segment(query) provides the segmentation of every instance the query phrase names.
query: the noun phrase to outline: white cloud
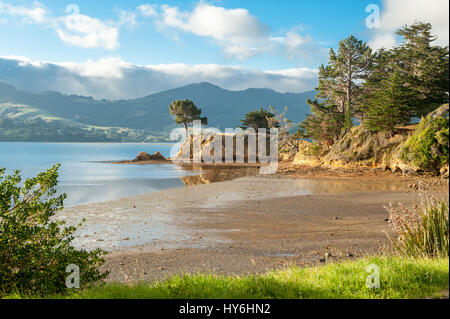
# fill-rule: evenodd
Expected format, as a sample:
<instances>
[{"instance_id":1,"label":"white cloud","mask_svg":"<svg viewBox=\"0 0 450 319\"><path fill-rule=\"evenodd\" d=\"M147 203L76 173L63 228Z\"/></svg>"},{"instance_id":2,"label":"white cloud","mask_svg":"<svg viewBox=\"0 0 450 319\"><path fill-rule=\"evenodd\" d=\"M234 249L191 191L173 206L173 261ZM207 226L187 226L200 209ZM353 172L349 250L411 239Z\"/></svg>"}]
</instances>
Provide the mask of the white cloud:
<instances>
[{"instance_id":1,"label":"white cloud","mask_svg":"<svg viewBox=\"0 0 450 319\"><path fill-rule=\"evenodd\" d=\"M409 25L419 21L431 23L433 27L433 33L439 36L435 44L444 45L449 45L449 0L444 0L383 0L383 5L381 15L380 28L375 31L372 39L369 43L373 48L378 49L382 47L389 48L396 44L395 31L407 24Z\"/></svg>"},{"instance_id":2,"label":"white cloud","mask_svg":"<svg viewBox=\"0 0 450 319\"><path fill-rule=\"evenodd\" d=\"M227 9L200 1L192 11L182 11L176 6L162 5L160 14L155 12L157 26L163 31L176 30L212 39L221 47L225 55L229 58L236 58L242 61L257 55L268 53L286 54L292 57L299 57L311 59L320 55L320 49L310 36L304 33L304 28L300 25L293 28L285 34L280 36L271 36L269 27L260 21L246 9ZM175 33L174 38L178 38Z\"/></svg>"},{"instance_id":3,"label":"white cloud","mask_svg":"<svg viewBox=\"0 0 450 319\"><path fill-rule=\"evenodd\" d=\"M118 26L127 25L131 27L133 27L137 26L138 23L136 19L137 18L136 13L130 11L120 10L119 11L119 20L117 23Z\"/></svg>"},{"instance_id":4,"label":"white cloud","mask_svg":"<svg viewBox=\"0 0 450 319\"><path fill-rule=\"evenodd\" d=\"M302 36L295 31L291 31L286 34L286 36L284 40L284 44L286 48L289 52L292 52L299 48L311 43L312 43L312 38L309 36Z\"/></svg>"},{"instance_id":5,"label":"white cloud","mask_svg":"<svg viewBox=\"0 0 450 319\"><path fill-rule=\"evenodd\" d=\"M15 6L11 4L0 1L0 15L4 15L12 18L18 17L23 18L18 22L37 24L54 29L62 41L68 44L84 48L104 48L109 50L113 50L119 46L119 31L118 26L122 25L126 23L131 25L135 22L133 13L119 11L119 21L115 23L107 23L95 18L85 15L79 13L79 8L75 5L70 5L67 7L68 11L68 15L59 17L53 17L48 15L46 10L38 2L34 2L32 7Z\"/></svg>"},{"instance_id":6,"label":"white cloud","mask_svg":"<svg viewBox=\"0 0 450 319\"><path fill-rule=\"evenodd\" d=\"M143 15L147 17L152 17L157 15L157 14L156 10L157 6L152 4L144 4L137 7L138 11Z\"/></svg>"},{"instance_id":7,"label":"white cloud","mask_svg":"<svg viewBox=\"0 0 450 319\"><path fill-rule=\"evenodd\" d=\"M62 19L63 21L62 25L55 28L56 31L61 40L69 44L85 48L95 48L102 47L109 50L113 50L119 46L118 38L119 34L118 28L106 25L106 24L99 20L85 15L75 13L68 15Z\"/></svg>"},{"instance_id":8,"label":"white cloud","mask_svg":"<svg viewBox=\"0 0 450 319\"><path fill-rule=\"evenodd\" d=\"M0 14L8 15L12 17L18 17L22 18L22 21L26 23L38 23L40 24L46 22L47 18L47 14L46 11L39 3L35 2L33 8L30 8L22 6L14 6L8 3L3 3L5 2L0 1Z\"/></svg>"},{"instance_id":9,"label":"white cloud","mask_svg":"<svg viewBox=\"0 0 450 319\"><path fill-rule=\"evenodd\" d=\"M90 60L84 63L52 63L36 61L21 57L0 57L0 82L10 83L19 89L38 92L46 90L53 90L65 93L92 96L96 98L125 99L139 97L169 89L200 82L209 82L231 90L241 90L249 88L269 88L281 92L302 92L314 89L317 84L317 69L297 68L282 70L265 70L247 69L237 66L228 66L213 64L194 65L182 64L147 65L135 65L124 61L119 58L106 58L95 61Z\"/></svg>"},{"instance_id":10,"label":"white cloud","mask_svg":"<svg viewBox=\"0 0 450 319\"><path fill-rule=\"evenodd\" d=\"M194 34L200 36L212 38L222 47L227 56L234 57L243 60L260 53L267 51L271 46L270 38L268 37L269 29L266 25L261 22L246 9L228 9L221 7L214 6L204 2L199 2L192 12L186 11L180 11L178 7L163 5L161 7L162 12L158 21L158 25L163 28L171 28Z\"/></svg>"}]
</instances>

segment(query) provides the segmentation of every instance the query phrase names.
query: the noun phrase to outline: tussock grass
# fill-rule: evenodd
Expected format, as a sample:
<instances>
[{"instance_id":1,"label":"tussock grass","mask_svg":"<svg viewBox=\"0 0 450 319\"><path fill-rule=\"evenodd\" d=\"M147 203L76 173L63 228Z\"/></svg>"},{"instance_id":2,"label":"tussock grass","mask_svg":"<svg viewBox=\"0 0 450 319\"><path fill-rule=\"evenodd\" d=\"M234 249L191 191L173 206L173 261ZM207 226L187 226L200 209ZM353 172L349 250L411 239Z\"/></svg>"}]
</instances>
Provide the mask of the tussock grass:
<instances>
[{"instance_id":1,"label":"tussock grass","mask_svg":"<svg viewBox=\"0 0 450 319\"><path fill-rule=\"evenodd\" d=\"M397 206L391 205L388 209L395 230L399 236L398 241L392 241L393 246L398 253L403 256L420 258L427 257L434 257L449 258L449 205L448 201L439 201L433 198L428 197L422 205L418 206L411 210L401 205Z\"/></svg>"},{"instance_id":2,"label":"tussock grass","mask_svg":"<svg viewBox=\"0 0 450 319\"><path fill-rule=\"evenodd\" d=\"M294 267L284 270L274 271L261 275L237 276L217 276L206 274L175 276L163 282L129 285L114 283L91 288L64 295L53 296L52 298L110 299L114 298L123 299L248 299L344 299L422 298L432 296L438 296L441 291L449 287L449 258L431 259L415 259L399 257L373 257L350 262L338 263L331 263L325 266L305 268ZM366 279L368 275L366 268L370 263L378 266L380 270L380 289L370 289L366 287ZM22 297L18 294L7 296L13 298Z\"/></svg>"}]
</instances>

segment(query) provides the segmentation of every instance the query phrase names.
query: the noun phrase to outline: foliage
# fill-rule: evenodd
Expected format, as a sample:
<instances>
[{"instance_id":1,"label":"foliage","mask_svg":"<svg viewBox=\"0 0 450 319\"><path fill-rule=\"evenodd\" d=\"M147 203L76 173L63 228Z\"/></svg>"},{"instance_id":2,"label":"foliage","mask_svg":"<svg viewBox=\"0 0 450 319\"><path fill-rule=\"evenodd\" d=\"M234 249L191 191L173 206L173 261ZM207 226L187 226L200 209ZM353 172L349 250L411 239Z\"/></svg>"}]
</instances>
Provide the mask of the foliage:
<instances>
[{"instance_id":1,"label":"foliage","mask_svg":"<svg viewBox=\"0 0 450 319\"><path fill-rule=\"evenodd\" d=\"M306 155L307 156L311 156L318 157L322 154L324 150L321 144L314 142L315 143L308 144L300 150L302 154Z\"/></svg>"},{"instance_id":2,"label":"foliage","mask_svg":"<svg viewBox=\"0 0 450 319\"><path fill-rule=\"evenodd\" d=\"M328 146L332 146L340 136L345 124L345 115L337 110L335 106L325 103L320 103L316 100L312 101L308 99L307 102L311 108L311 112L304 121L300 124L300 128L303 133L303 136L322 143Z\"/></svg>"},{"instance_id":3,"label":"foliage","mask_svg":"<svg viewBox=\"0 0 450 319\"><path fill-rule=\"evenodd\" d=\"M411 111L411 115L420 117L424 116L444 103L448 103L449 99L449 47L434 46L433 43L438 37L431 35L432 26L428 23L418 22L410 26L406 26L396 32L404 39L401 45L393 49L396 62L400 69L405 80L404 85L411 88L415 94L410 100L409 106Z\"/></svg>"},{"instance_id":4,"label":"foliage","mask_svg":"<svg viewBox=\"0 0 450 319\"><path fill-rule=\"evenodd\" d=\"M322 65L319 69L319 87L315 90L319 91L314 101L308 100L307 102L311 107L311 113L301 126L304 132L305 136L329 145L333 145L335 141L341 134L343 130L347 130L353 125L352 118L359 113L359 108L361 93L361 83L368 75L372 62L372 50L363 41L359 40L353 36L351 36L339 42L339 49L337 53L331 48L329 58L330 63L326 67Z\"/></svg>"},{"instance_id":5,"label":"foliage","mask_svg":"<svg viewBox=\"0 0 450 319\"><path fill-rule=\"evenodd\" d=\"M245 119L241 120L242 125L243 123L242 129L253 128L256 132L259 128L263 129L267 129L277 127L279 127L279 123L275 119L275 114L263 108L259 110L252 111L245 114Z\"/></svg>"},{"instance_id":6,"label":"foliage","mask_svg":"<svg viewBox=\"0 0 450 319\"><path fill-rule=\"evenodd\" d=\"M233 276L218 276L210 274L182 275L172 277L166 281L154 283L141 283L133 285L127 285L115 283L99 287L95 287L80 291L68 296L54 296L54 298L115 299L230 299L385 299L438 297L441 291L448 288L449 280L449 259L414 259L395 257L371 257L353 261L349 261L337 263L332 262L322 267L293 267L282 270L273 271L259 275ZM374 264L378 266L380 271L380 289L370 289L366 287L366 279L369 274L366 270L369 264ZM11 295L10 298L20 298L20 295Z\"/></svg>"},{"instance_id":7,"label":"foliage","mask_svg":"<svg viewBox=\"0 0 450 319\"><path fill-rule=\"evenodd\" d=\"M408 139L404 147L402 155L403 160L407 161L411 161L421 169L434 171L438 173L441 167L449 163L449 119L442 117L434 117L429 116L422 119L412 136Z\"/></svg>"},{"instance_id":8,"label":"foliage","mask_svg":"<svg viewBox=\"0 0 450 319\"><path fill-rule=\"evenodd\" d=\"M367 98L365 107L366 111L366 115L363 122L364 126L372 132L386 131L393 132L395 127L399 125L404 125L409 123L411 117L408 105L414 95L414 91L405 85L405 80L397 69L389 74L387 78L375 83L369 80L365 85L365 88L376 85L376 87Z\"/></svg>"},{"instance_id":9,"label":"foliage","mask_svg":"<svg viewBox=\"0 0 450 319\"><path fill-rule=\"evenodd\" d=\"M441 47L432 45L436 38L431 35L431 25L419 22L410 26L406 26L396 32L405 40L398 46L390 50L381 50L375 54L375 58L370 73L363 86L362 109L364 113L364 125L372 131L393 131L395 126L409 123L412 117L422 117L448 101L449 75L449 54L448 47Z\"/></svg>"},{"instance_id":10,"label":"foliage","mask_svg":"<svg viewBox=\"0 0 450 319\"><path fill-rule=\"evenodd\" d=\"M400 255L404 256L417 258L430 257L449 258L449 205L448 201L438 201L434 199L428 199L428 203L420 207L411 210L403 206L394 207L393 205L389 206L390 218L399 237L398 241L393 243L396 250Z\"/></svg>"},{"instance_id":11,"label":"foliage","mask_svg":"<svg viewBox=\"0 0 450 319\"><path fill-rule=\"evenodd\" d=\"M196 120L200 120L203 124L207 124L207 117L201 117L202 111L190 100L179 100L171 102L169 108L170 115L174 116L176 124L183 124L187 132L187 124L191 123Z\"/></svg>"},{"instance_id":12,"label":"foliage","mask_svg":"<svg viewBox=\"0 0 450 319\"><path fill-rule=\"evenodd\" d=\"M108 273L101 273L97 268L103 261L101 257L103 253L100 249L90 252L75 249L71 244L74 238L75 227L65 227L63 221L54 220L55 213L63 209L63 202L66 197L65 194L56 196L56 189L59 164L46 171L22 182L19 171L15 171L12 175L6 175L6 169L0 169L0 294L16 291L26 294L34 294L43 295L64 292L66 288L65 281L67 276L66 267L72 263L80 267L80 285L85 286L104 279Z\"/></svg>"}]
</instances>

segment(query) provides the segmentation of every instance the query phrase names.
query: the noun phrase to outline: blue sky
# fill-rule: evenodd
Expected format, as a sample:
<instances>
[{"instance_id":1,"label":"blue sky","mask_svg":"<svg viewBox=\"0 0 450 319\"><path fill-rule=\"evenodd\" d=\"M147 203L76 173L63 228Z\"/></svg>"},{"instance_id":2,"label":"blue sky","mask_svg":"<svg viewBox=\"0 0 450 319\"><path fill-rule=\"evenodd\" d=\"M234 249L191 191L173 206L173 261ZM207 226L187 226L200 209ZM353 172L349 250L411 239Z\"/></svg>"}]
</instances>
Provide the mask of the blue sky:
<instances>
[{"instance_id":1,"label":"blue sky","mask_svg":"<svg viewBox=\"0 0 450 319\"><path fill-rule=\"evenodd\" d=\"M327 64L329 47L337 48L338 41L352 34L366 41L375 49L394 46L398 41L393 32L404 25L419 20L432 23L441 45L448 45L448 0L291 0L266 1L208 0L178 1L170 0L114 0L38 0L0 0L0 59L17 62L8 64L8 70L15 69L16 78L0 70L0 81L15 80L14 85L27 89L24 79L30 74L42 74L38 80L47 85L35 89L53 89L70 93L91 94L96 97L131 97L194 82L208 81L229 89L243 89L251 87L267 87L283 92L298 92L313 89L317 82L317 69L320 64ZM367 5L376 5L380 10L379 22L376 28L370 29L366 26ZM145 83L135 83L133 87L143 86L142 90L124 87L124 83L140 75ZM58 84L58 73L65 76L65 86ZM99 83L104 86L94 89L88 87ZM78 82L68 81L68 77L74 78Z\"/></svg>"},{"instance_id":2,"label":"blue sky","mask_svg":"<svg viewBox=\"0 0 450 319\"><path fill-rule=\"evenodd\" d=\"M156 18L138 15L136 8L145 3L145 1L111 1L107 0L89 1L80 1L42 0L41 5L51 17L62 17L66 15L66 7L73 3L79 7L80 13L105 22L119 20L120 9L136 15L136 25L124 25L119 28L119 46L112 51L101 47L91 48L82 48L61 41L54 29L45 24L21 23L17 17L3 17L9 21L0 26L0 40L2 44L0 55L13 55L26 56L32 59L59 62L69 61L82 62L88 59L97 59L107 56L119 56L126 61L138 64L186 63L190 64L211 63L241 65L266 69L274 69L301 66L313 68L326 61L326 52L322 51L309 57L298 55L287 56L281 52L271 52L259 54L243 60L233 56L227 56L215 40L210 37L197 35L181 30L159 30L155 23ZM302 30L298 32L301 36L309 36L320 49L336 46L337 42L352 33L363 38L369 38L364 22L367 16L365 9L368 4L379 2L372 0L362 0L340 1L331 0L317 1L245 1L223 0L207 2L212 6L222 7L228 9L244 8L262 24L268 27L269 36L282 37L291 30L302 25ZM152 1L150 5L178 7L180 11L192 11L199 5L198 1L164 1ZM8 1L1 2L33 9L35 3L24 1Z\"/></svg>"}]
</instances>

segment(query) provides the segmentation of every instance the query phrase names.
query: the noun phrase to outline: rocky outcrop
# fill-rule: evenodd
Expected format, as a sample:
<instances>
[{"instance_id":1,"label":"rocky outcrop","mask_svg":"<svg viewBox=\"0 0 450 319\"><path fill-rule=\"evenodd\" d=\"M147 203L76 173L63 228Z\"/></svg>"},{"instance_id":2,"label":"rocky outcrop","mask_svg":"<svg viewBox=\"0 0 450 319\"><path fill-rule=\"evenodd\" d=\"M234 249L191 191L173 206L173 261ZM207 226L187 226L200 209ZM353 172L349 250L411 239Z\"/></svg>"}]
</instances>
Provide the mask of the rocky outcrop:
<instances>
[{"instance_id":1,"label":"rocky outcrop","mask_svg":"<svg viewBox=\"0 0 450 319\"><path fill-rule=\"evenodd\" d=\"M378 133L374 134L365 130L361 125L353 128L334 145L329 148L323 148L317 144L313 144L305 141L300 142L299 150L293 162L296 165L330 168L361 168L361 167L386 169L394 171L400 171L407 172L420 170L414 164L405 162L402 158L402 147L407 140L409 135L408 130L404 130L400 133L396 134L384 133Z\"/></svg>"},{"instance_id":2,"label":"rocky outcrop","mask_svg":"<svg viewBox=\"0 0 450 319\"><path fill-rule=\"evenodd\" d=\"M374 134L366 130L362 126L358 126L351 129L342 139L337 142L323 158L323 166L330 167L367 167L387 169L394 171L400 170L403 171L415 171L419 168L403 161L401 157L401 147L408 138L408 134L404 132L398 134L394 134L382 132Z\"/></svg>"},{"instance_id":3,"label":"rocky outcrop","mask_svg":"<svg viewBox=\"0 0 450 319\"><path fill-rule=\"evenodd\" d=\"M157 152L151 155L145 152L142 152L137 155L137 157L132 161L135 162L154 161L164 161L167 159L159 152Z\"/></svg>"},{"instance_id":4,"label":"rocky outcrop","mask_svg":"<svg viewBox=\"0 0 450 319\"><path fill-rule=\"evenodd\" d=\"M354 127L333 145L329 148L318 144L313 144L305 141L301 141L298 152L292 162L296 165L331 168L356 168L365 167L386 169L391 171L414 172L423 171L432 172L448 178L449 173L448 158L448 127L449 105L445 104L423 118L419 124L396 128L396 133L384 132L373 133L365 129L362 125Z\"/></svg>"},{"instance_id":5,"label":"rocky outcrop","mask_svg":"<svg viewBox=\"0 0 450 319\"><path fill-rule=\"evenodd\" d=\"M233 161L236 161L236 136L233 134L228 134L223 133L219 134L212 134L204 136L196 136L195 138L201 141L194 141L194 137L191 135L181 144L179 152L172 158L173 161L186 162L191 162L194 158L199 159L204 159L204 156L208 156L211 158L215 158L215 153L214 144L217 139L222 140L219 143L219 150L221 147L221 161L225 162L226 151L225 147L226 143L225 139L228 138L232 139L233 149ZM246 164L248 161L248 148L247 143L244 143L244 150L243 159ZM194 148L194 142L199 146Z\"/></svg>"}]
</instances>

